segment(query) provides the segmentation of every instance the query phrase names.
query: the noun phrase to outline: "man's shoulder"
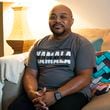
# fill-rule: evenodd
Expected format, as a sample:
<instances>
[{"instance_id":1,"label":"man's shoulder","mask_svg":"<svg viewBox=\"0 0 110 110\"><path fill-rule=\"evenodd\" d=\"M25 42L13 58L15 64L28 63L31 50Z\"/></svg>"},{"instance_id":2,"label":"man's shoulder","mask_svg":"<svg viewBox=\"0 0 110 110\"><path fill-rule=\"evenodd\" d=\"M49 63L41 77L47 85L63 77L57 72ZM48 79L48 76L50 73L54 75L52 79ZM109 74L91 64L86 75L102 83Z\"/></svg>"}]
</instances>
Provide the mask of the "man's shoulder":
<instances>
[{"instance_id":1,"label":"man's shoulder","mask_svg":"<svg viewBox=\"0 0 110 110\"><path fill-rule=\"evenodd\" d=\"M46 35L48 36L45 36L42 38L37 41L40 42L44 40L47 40L48 39L50 35Z\"/></svg>"},{"instance_id":2,"label":"man's shoulder","mask_svg":"<svg viewBox=\"0 0 110 110\"><path fill-rule=\"evenodd\" d=\"M37 40L35 44L36 45L40 44L41 42L48 39L50 35L48 35L42 38Z\"/></svg>"},{"instance_id":3,"label":"man's shoulder","mask_svg":"<svg viewBox=\"0 0 110 110\"><path fill-rule=\"evenodd\" d=\"M89 41L86 37L74 32L71 33L71 38L75 40L77 40L83 42L89 42Z\"/></svg>"}]
</instances>

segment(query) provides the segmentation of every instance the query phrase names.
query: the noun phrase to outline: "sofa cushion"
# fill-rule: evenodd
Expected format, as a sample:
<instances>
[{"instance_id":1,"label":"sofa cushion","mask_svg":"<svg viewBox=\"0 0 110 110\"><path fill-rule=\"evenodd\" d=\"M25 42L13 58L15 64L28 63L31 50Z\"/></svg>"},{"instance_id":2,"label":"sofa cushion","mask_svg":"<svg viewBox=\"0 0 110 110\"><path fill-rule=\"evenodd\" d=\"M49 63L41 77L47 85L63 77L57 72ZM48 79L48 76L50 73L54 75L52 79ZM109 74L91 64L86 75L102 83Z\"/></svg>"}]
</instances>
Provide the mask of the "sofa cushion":
<instances>
[{"instance_id":1,"label":"sofa cushion","mask_svg":"<svg viewBox=\"0 0 110 110\"><path fill-rule=\"evenodd\" d=\"M12 101L16 100L14 99L16 98L18 98L16 97L20 94L21 88L21 86L20 82L21 84L20 80L17 84L11 82L7 80L5 81L5 85L3 89L3 96L2 101L3 105L2 106L3 110L7 110L7 109L10 103L11 105Z\"/></svg>"},{"instance_id":2,"label":"sofa cushion","mask_svg":"<svg viewBox=\"0 0 110 110\"><path fill-rule=\"evenodd\" d=\"M102 43L103 43L103 39L101 38L97 38L96 40L92 41L91 41L93 46L96 51L101 51Z\"/></svg>"},{"instance_id":3,"label":"sofa cushion","mask_svg":"<svg viewBox=\"0 0 110 110\"><path fill-rule=\"evenodd\" d=\"M110 92L107 93L99 96L96 96L85 106L84 107L82 110L110 110Z\"/></svg>"}]
</instances>

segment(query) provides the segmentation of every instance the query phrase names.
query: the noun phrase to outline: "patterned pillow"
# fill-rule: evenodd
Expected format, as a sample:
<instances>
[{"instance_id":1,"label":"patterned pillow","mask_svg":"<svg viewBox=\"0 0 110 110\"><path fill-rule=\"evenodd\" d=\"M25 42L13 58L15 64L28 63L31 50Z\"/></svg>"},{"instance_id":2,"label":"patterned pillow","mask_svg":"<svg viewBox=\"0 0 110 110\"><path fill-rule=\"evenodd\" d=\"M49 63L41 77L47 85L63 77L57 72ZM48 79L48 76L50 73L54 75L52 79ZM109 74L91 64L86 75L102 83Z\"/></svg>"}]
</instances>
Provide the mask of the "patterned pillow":
<instances>
[{"instance_id":1,"label":"patterned pillow","mask_svg":"<svg viewBox=\"0 0 110 110\"><path fill-rule=\"evenodd\" d=\"M92 75L92 79L93 77L92 83L90 85L91 88L96 90L97 89L98 94L102 94L109 91L110 85L110 51L105 51L103 52L97 52L96 55L96 71L95 69L93 74Z\"/></svg>"}]
</instances>

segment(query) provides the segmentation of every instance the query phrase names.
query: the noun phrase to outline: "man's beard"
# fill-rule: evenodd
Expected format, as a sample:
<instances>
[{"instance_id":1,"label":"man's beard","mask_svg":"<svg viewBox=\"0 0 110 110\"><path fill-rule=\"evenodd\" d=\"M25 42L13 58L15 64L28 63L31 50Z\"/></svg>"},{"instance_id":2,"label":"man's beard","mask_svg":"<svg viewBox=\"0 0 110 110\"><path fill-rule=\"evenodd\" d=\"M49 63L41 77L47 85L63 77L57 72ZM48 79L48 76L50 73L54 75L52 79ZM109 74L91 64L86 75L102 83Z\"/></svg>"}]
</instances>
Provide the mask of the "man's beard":
<instances>
[{"instance_id":1,"label":"man's beard","mask_svg":"<svg viewBox=\"0 0 110 110\"><path fill-rule=\"evenodd\" d=\"M66 31L58 32L52 31L54 35L59 36L63 35L65 32Z\"/></svg>"},{"instance_id":2,"label":"man's beard","mask_svg":"<svg viewBox=\"0 0 110 110\"><path fill-rule=\"evenodd\" d=\"M55 30L51 28L52 33L57 36L61 36L61 35L65 34L65 30L60 31L62 32L56 31Z\"/></svg>"}]
</instances>

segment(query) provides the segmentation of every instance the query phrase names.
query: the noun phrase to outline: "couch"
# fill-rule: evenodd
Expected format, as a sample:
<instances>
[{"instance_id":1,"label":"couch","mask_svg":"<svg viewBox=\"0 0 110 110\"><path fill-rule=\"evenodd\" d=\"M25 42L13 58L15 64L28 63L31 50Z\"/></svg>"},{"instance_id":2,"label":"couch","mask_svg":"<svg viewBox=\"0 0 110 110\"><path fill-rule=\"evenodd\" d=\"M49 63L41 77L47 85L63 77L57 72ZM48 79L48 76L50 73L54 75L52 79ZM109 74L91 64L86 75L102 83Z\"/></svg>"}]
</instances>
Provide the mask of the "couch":
<instances>
[{"instance_id":1,"label":"couch","mask_svg":"<svg viewBox=\"0 0 110 110\"><path fill-rule=\"evenodd\" d=\"M7 110L8 105L18 96L22 88L21 87L21 81L24 70L25 67L24 62L28 55L28 52L27 52L25 53L24 53L13 55L2 57L0 57L0 110ZM92 42L93 46L96 50L96 52L97 52L101 51L101 47L103 43L103 37L106 32L110 31L110 29L84 29L80 30L74 30L77 32L83 35ZM92 100L81 110L110 110L110 103L109 105L110 99L110 92L106 93L105 94L93 97Z\"/></svg>"},{"instance_id":2,"label":"couch","mask_svg":"<svg viewBox=\"0 0 110 110\"><path fill-rule=\"evenodd\" d=\"M24 62L28 55L28 51L27 53L25 53L14 55L9 56L5 57L1 57L0 60L0 90L1 88L0 93L1 91L0 96L0 108L1 106L0 110L7 110L8 105L18 96L22 88L21 87L21 80L24 70L25 67ZM110 99L110 92L97 96L94 96L92 99L82 110L110 110L110 103L109 105ZM109 54L110 55L110 51L107 51ZM102 81L104 80L105 82L105 79L102 79ZM110 61L110 56L109 58ZM97 53L99 53L98 51Z\"/></svg>"}]
</instances>

